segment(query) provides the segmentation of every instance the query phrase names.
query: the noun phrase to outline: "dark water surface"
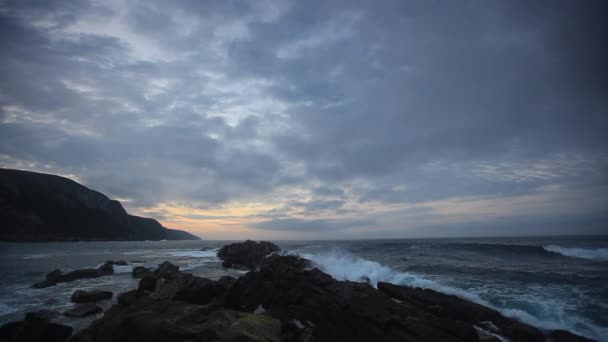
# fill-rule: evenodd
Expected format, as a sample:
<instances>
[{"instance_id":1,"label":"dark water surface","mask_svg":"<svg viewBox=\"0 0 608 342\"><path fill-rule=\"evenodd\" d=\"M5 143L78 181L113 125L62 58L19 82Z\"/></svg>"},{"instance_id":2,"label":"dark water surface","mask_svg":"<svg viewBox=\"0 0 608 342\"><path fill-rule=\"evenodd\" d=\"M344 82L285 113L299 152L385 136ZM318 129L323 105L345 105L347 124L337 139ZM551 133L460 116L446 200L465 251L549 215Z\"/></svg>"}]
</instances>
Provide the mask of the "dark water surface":
<instances>
[{"instance_id":1,"label":"dark water surface","mask_svg":"<svg viewBox=\"0 0 608 342\"><path fill-rule=\"evenodd\" d=\"M374 284L380 281L429 288L455 295L498 309L504 314L542 328L552 329L561 328L608 342L608 237L567 237L368 240L346 241L275 241L280 247L313 260L316 266L338 279L360 281L367 276ZM167 260L179 265L181 269L205 277L218 278L224 275L240 276L244 271L224 270L214 253L228 241L161 241L157 242L83 242L61 243L0 243L0 324L21 318L25 312L41 308L65 309L71 307L69 298L75 289L107 289L117 294L135 287L137 282L131 278L130 271L136 265L153 266ZM44 289L29 289L31 284L44 278L45 274L57 267L64 271L99 266L104 260L128 260L131 265L115 267L116 275L67 283ZM80 320L64 317L62 321L78 328L87 325L93 318Z\"/></svg>"}]
</instances>

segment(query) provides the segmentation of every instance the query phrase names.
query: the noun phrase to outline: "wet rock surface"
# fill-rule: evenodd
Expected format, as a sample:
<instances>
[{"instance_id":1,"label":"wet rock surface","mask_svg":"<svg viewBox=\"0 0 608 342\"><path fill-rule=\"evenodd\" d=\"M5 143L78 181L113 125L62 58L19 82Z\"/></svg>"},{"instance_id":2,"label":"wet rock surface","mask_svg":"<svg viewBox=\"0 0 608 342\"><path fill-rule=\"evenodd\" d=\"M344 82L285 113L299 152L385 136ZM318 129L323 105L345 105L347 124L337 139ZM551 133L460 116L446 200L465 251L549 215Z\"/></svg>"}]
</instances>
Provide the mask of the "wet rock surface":
<instances>
[{"instance_id":1,"label":"wet rock surface","mask_svg":"<svg viewBox=\"0 0 608 342\"><path fill-rule=\"evenodd\" d=\"M235 243L224 246L217 253L218 257L223 260L222 266L227 267L241 267L253 270L260 266L265 257L272 253L280 251L280 248L276 245L270 242L265 241L257 242L249 240L241 243Z\"/></svg>"},{"instance_id":2,"label":"wet rock surface","mask_svg":"<svg viewBox=\"0 0 608 342\"><path fill-rule=\"evenodd\" d=\"M32 285L32 288L44 288L54 286L59 283L69 282L85 278L95 278L103 276L108 275L114 274L113 266L113 262L106 262L97 269L91 268L74 270L65 274L60 270L56 269L48 273L45 277L45 279Z\"/></svg>"},{"instance_id":3,"label":"wet rock surface","mask_svg":"<svg viewBox=\"0 0 608 342\"><path fill-rule=\"evenodd\" d=\"M101 307L94 303L86 303L82 304L79 304L72 308L65 311L63 315L71 317L80 318L89 316L94 315L103 311Z\"/></svg>"},{"instance_id":4,"label":"wet rock surface","mask_svg":"<svg viewBox=\"0 0 608 342\"><path fill-rule=\"evenodd\" d=\"M90 291L76 290L71 297L71 301L75 303L95 302L105 300L111 299L113 297L113 293L109 291L94 290Z\"/></svg>"}]
</instances>

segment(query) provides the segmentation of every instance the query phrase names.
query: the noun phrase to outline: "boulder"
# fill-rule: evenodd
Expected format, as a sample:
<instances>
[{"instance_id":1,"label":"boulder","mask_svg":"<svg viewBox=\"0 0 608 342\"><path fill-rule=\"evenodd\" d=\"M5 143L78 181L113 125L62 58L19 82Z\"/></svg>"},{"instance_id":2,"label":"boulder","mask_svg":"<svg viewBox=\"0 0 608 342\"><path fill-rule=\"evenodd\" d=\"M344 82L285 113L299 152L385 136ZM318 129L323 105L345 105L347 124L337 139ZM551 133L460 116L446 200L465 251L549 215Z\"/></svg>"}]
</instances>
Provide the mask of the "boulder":
<instances>
[{"instance_id":1,"label":"boulder","mask_svg":"<svg viewBox=\"0 0 608 342\"><path fill-rule=\"evenodd\" d=\"M105 291L97 290L90 291L76 290L71 297L71 301L75 303L95 302L105 300L112 299L113 293L109 291Z\"/></svg>"},{"instance_id":2,"label":"boulder","mask_svg":"<svg viewBox=\"0 0 608 342\"><path fill-rule=\"evenodd\" d=\"M138 278L140 279L147 275L151 275L153 274L148 268L141 266L137 266L133 268L132 273L132 277L134 278Z\"/></svg>"},{"instance_id":3,"label":"boulder","mask_svg":"<svg viewBox=\"0 0 608 342\"><path fill-rule=\"evenodd\" d=\"M74 270L65 274L63 274L61 270L57 269L47 274L44 280L36 283L32 285L32 288L43 288L56 285L58 283L70 282L76 280L86 278L96 278L101 276L110 275L114 273L113 269L113 265L107 262L103 264L103 265L96 269L92 268Z\"/></svg>"},{"instance_id":4,"label":"boulder","mask_svg":"<svg viewBox=\"0 0 608 342\"><path fill-rule=\"evenodd\" d=\"M59 280L62 276L63 275L61 270L57 269L56 269L46 274L45 279L32 285L32 288L43 288L56 285Z\"/></svg>"},{"instance_id":5,"label":"boulder","mask_svg":"<svg viewBox=\"0 0 608 342\"><path fill-rule=\"evenodd\" d=\"M62 314L66 316L81 318L99 313L103 311L101 307L96 304L92 303L83 303L85 304L80 304L70 309L67 310Z\"/></svg>"},{"instance_id":6,"label":"boulder","mask_svg":"<svg viewBox=\"0 0 608 342\"><path fill-rule=\"evenodd\" d=\"M79 279L90 278L96 278L100 275L99 274L97 269L90 268L88 269L81 269L72 271L65 274L59 278L58 283L69 282L74 281Z\"/></svg>"},{"instance_id":7,"label":"boulder","mask_svg":"<svg viewBox=\"0 0 608 342\"><path fill-rule=\"evenodd\" d=\"M60 342L66 341L72 334L72 328L65 325L50 322L50 311L46 310L43 314L42 310L37 312L28 313L23 321L11 322L0 327L0 341L39 342L37 341Z\"/></svg>"},{"instance_id":8,"label":"boulder","mask_svg":"<svg viewBox=\"0 0 608 342\"><path fill-rule=\"evenodd\" d=\"M242 267L253 270L260 266L265 257L272 253L280 251L280 248L271 242L264 241L258 242L248 240L241 243L235 243L224 246L217 253L218 257L223 260L222 266L227 267Z\"/></svg>"},{"instance_id":9,"label":"boulder","mask_svg":"<svg viewBox=\"0 0 608 342\"><path fill-rule=\"evenodd\" d=\"M113 265L114 265L113 262L109 261L105 263L97 269L97 276L101 276L114 274Z\"/></svg>"},{"instance_id":10,"label":"boulder","mask_svg":"<svg viewBox=\"0 0 608 342\"><path fill-rule=\"evenodd\" d=\"M161 278L175 278L178 276L179 266L174 265L167 261L161 264L154 272L154 276Z\"/></svg>"}]
</instances>

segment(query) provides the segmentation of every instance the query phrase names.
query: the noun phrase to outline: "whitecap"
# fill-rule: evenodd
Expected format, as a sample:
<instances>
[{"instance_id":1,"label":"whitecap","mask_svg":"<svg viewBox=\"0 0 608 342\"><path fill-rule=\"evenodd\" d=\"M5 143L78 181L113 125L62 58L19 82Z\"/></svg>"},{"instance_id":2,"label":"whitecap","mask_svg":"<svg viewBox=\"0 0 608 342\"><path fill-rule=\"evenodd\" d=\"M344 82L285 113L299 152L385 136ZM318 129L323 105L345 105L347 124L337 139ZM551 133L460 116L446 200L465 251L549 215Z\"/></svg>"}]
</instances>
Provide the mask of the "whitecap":
<instances>
[{"instance_id":1,"label":"whitecap","mask_svg":"<svg viewBox=\"0 0 608 342\"><path fill-rule=\"evenodd\" d=\"M133 269L134 266L132 265L113 265L113 267L114 273L118 274L123 273L131 273Z\"/></svg>"},{"instance_id":2,"label":"whitecap","mask_svg":"<svg viewBox=\"0 0 608 342\"><path fill-rule=\"evenodd\" d=\"M608 329L596 325L584 318L564 311L561 303L547 303L539 298L525 298L545 307L548 312L560 311L556 317L547 318L540 318L524 310L518 308L498 307L481 298L478 293L470 292L463 289L443 285L424 276L406 272L398 272L379 263L354 256L344 252L332 252L324 254L301 254L301 256L312 261L314 266L338 280L344 280L362 282L369 281L375 288L378 282L387 282L400 285L430 289L443 293L453 295L497 310L506 316L543 329L565 329L589 337L601 340L607 340Z\"/></svg>"},{"instance_id":3,"label":"whitecap","mask_svg":"<svg viewBox=\"0 0 608 342\"><path fill-rule=\"evenodd\" d=\"M580 248L569 248L552 245L547 246L542 246L545 250L565 256L585 259L608 260L608 248L598 248L594 249Z\"/></svg>"},{"instance_id":4,"label":"whitecap","mask_svg":"<svg viewBox=\"0 0 608 342\"><path fill-rule=\"evenodd\" d=\"M176 257L184 257L205 258L216 257L217 251L219 249L214 249L210 250L173 250L169 252L169 255Z\"/></svg>"},{"instance_id":5,"label":"whitecap","mask_svg":"<svg viewBox=\"0 0 608 342\"><path fill-rule=\"evenodd\" d=\"M457 288L442 285L434 281L413 273L401 272L397 272L388 267L381 265L380 263L356 257L349 254L337 252L326 254L302 254L303 257L312 261L314 265L324 272L329 274L337 280L345 280L361 282L369 281L375 288L378 282L384 282L415 287L433 289L440 292L453 295L485 305L490 305L477 295Z\"/></svg>"}]
</instances>

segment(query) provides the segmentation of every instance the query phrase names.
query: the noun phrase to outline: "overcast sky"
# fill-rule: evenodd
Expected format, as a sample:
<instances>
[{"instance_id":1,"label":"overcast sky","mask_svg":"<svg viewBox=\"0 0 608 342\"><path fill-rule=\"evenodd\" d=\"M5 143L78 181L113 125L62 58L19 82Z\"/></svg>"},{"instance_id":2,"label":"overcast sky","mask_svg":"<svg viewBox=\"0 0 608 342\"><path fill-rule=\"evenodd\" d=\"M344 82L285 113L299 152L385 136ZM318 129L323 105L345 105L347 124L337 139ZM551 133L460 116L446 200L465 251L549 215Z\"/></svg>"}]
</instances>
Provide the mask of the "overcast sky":
<instances>
[{"instance_id":1,"label":"overcast sky","mask_svg":"<svg viewBox=\"0 0 608 342\"><path fill-rule=\"evenodd\" d=\"M0 1L0 166L65 175L122 202L129 212L156 218L168 227L185 229L204 238L316 239L606 233L608 229L608 14L606 1L174 1L61 1Z\"/></svg>"}]
</instances>

